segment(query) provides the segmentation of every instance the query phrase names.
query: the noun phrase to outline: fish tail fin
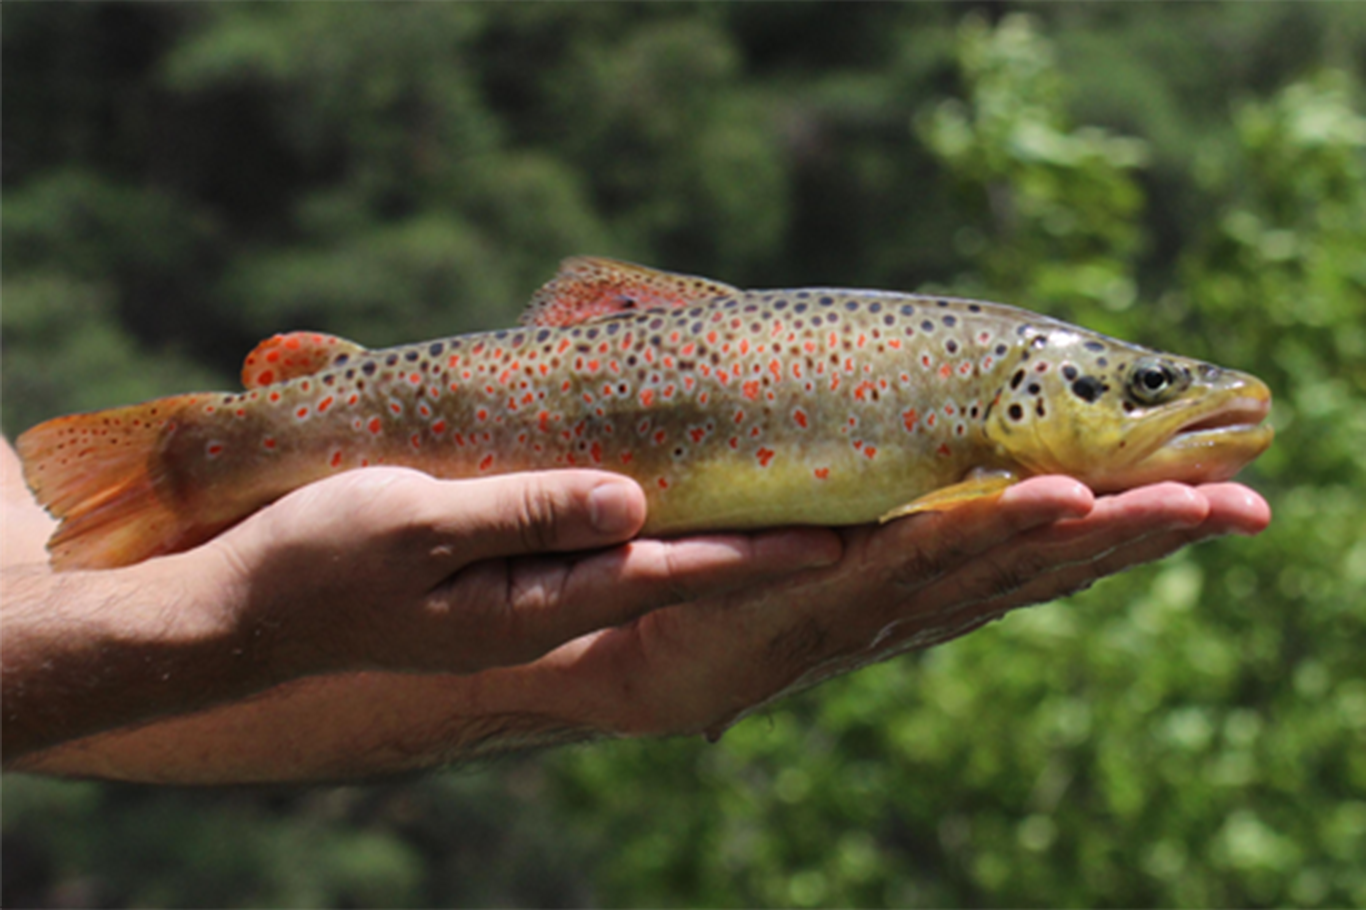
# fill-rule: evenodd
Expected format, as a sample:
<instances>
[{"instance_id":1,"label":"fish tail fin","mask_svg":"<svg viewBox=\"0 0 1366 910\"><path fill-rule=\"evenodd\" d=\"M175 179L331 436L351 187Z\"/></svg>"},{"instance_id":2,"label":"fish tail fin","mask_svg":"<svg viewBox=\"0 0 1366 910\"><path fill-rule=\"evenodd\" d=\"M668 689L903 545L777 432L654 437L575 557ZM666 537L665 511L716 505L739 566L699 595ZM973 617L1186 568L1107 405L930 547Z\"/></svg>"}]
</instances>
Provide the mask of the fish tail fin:
<instances>
[{"instance_id":1,"label":"fish tail fin","mask_svg":"<svg viewBox=\"0 0 1366 910\"><path fill-rule=\"evenodd\" d=\"M216 397L210 394L192 394L160 399L146 404L55 418L32 428L16 439L25 479L37 499L61 524L47 544L53 567L58 570L109 568L134 563L153 556L186 548L206 536L191 517L178 512L161 455L161 442L190 408Z\"/></svg>"}]
</instances>

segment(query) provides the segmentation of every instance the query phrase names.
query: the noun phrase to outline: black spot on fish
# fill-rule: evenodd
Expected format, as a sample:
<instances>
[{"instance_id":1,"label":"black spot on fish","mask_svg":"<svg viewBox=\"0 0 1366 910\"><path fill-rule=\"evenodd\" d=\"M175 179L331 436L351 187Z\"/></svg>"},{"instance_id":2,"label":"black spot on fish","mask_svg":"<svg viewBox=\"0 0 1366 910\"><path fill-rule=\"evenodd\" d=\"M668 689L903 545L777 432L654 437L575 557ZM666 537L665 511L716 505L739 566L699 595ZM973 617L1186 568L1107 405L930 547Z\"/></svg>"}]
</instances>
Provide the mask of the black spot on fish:
<instances>
[{"instance_id":1,"label":"black spot on fish","mask_svg":"<svg viewBox=\"0 0 1366 910\"><path fill-rule=\"evenodd\" d=\"M827 322L833 324L839 321L839 313L832 312L827 315Z\"/></svg>"},{"instance_id":2,"label":"black spot on fish","mask_svg":"<svg viewBox=\"0 0 1366 910\"><path fill-rule=\"evenodd\" d=\"M1108 366L1108 359L1104 357L1101 357L1096 360L1097 367L1104 368Z\"/></svg>"},{"instance_id":3,"label":"black spot on fish","mask_svg":"<svg viewBox=\"0 0 1366 910\"><path fill-rule=\"evenodd\" d=\"M1088 350L1095 352L1101 352L1105 350L1105 346L1103 343L1092 340L1084 343L1084 347Z\"/></svg>"},{"instance_id":4,"label":"black spot on fish","mask_svg":"<svg viewBox=\"0 0 1366 910\"><path fill-rule=\"evenodd\" d=\"M995 349L995 353L997 357L1004 357L1008 351L1008 347L1004 344L998 344Z\"/></svg>"},{"instance_id":5,"label":"black spot on fish","mask_svg":"<svg viewBox=\"0 0 1366 910\"><path fill-rule=\"evenodd\" d=\"M1048 342L1048 337L1045 335L1039 335L1031 340L1031 346L1035 348L1041 348L1046 346Z\"/></svg>"},{"instance_id":6,"label":"black spot on fish","mask_svg":"<svg viewBox=\"0 0 1366 910\"><path fill-rule=\"evenodd\" d=\"M1027 392L1031 395L1038 395L1041 391L1041 386L1037 383L1030 383L1027 387Z\"/></svg>"},{"instance_id":7,"label":"black spot on fish","mask_svg":"<svg viewBox=\"0 0 1366 910\"><path fill-rule=\"evenodd\" d=\"M399 358L398 354L391 354L387 357L385 362L387 366L392 366L397 364Z\"/></svg>"},{"instance_id":8,"label":"black spot on fish","mask_svg":"<svg viewBox=\"0 0 1366 910\"><path fill-rule=\"evenodd\" d=\"M663 327L663 319L656 317L648 322L648 327L650 330L657 331Z\"/></svg>"},{"instance_id":9,"label":"black spot on fish","mask_svg":"<svg viewBox=\"0 0 1366 910\"><path fill-rule=\"evenodd\" d=\"M934 329L934 325L932 321L928 320L924 320L920 325L922 330L928 332L932 332Z\"/></svg>"},{"instance_id":10,"label":"black spot on fish","mask_svg":"<svg viewBox=\"0 0 1366 910\"><path fill-rule=\"evenodd\" d=\"M616 335L620 327L620 323L611 323L606 328L607 335ZM514 344L516 344L518 340L514 339Z\"/></svg>"},{"instance_id":11,"label":"black spot on fish","mask_svg":"<svg viewBox=\"0 0 1366 910\"><path fill-rule=\"evenodd\" d=\"M700 334L703 328L703 323L700 321L693 323L690 327L690 333L694 335Z\"/></svg>"},{"instance_id":12,"label":"black spot on fish","mask_svg":"<svg viewBox=\"0 0 1366 910\"><path fill-rule=\"evenodd\" d=\"M859 309L859 304L855 301L851 300L846 302L845 309L850 312L853 312Z\"/></svg>"},{"instance_id":13,"label":"black spot on fish","mask_svg":"<svg viewBox=\"0 0 1366 910\"><path fill-rule=\"evenodd\" d=\"M587 330L586 336L588 340L593 340L597 338L600 333L598 328L594 327Z\"/></svg>"},{"instance_id":14,"label":"black spot on fish","mask_svg":"<svg viewBox=\"0 0 1366 910\"><path fill-rule=\"evenodd\" d=\"M433 357L439 356L444 350L444 342L434 342L429 347L429 355Z\"/></svg>"},{"instance_id":15,"label":"black spot on fish","mask_svg":"<svg viewBox=\"0 0 1366 910\"><path fill-rule=\"evenodd\" d=\"M948 327L952 327L956 325L957 321L956 317L952 315L947 315L942 318L942 324Z\"/></svg>"},{"instance_id":16,"label":"black spot on fish","mask_svg":"<svg viewBox=\"0 0 1366 910\"><path fill-rule=\"evenodd\" d=\"M333 360L333 366L339 366L343 365L349 361L350 357L349 353L340 353Z\"/></svg>"},{"instance_id":17,"label":"black spot on fish","mask_svg":"<svg viewBox=\"0 0 1366 910\"><path fill-rule=\"evenodd\" d=\"M883 324L890 327L895 324L896 318L894 315L889 313L883 317Z\"/></svg>"},{"instance_id":18,"label":"black spot on fish","mask_svg":"<svg viewBox=\"0 0 1366 910\"><path fill-rule=\"evenodd\" d=\"M1044 399L1040 398L1036 400L1035 409L1037 416L1041 418L1045 417L1046 412L1045 411Z\"/></svg>"},{"instance_id":19,"label":"black spot on fish","mask_svg":"<svg viewBox=\"0 0 1366 910\"><path fill-rule=\"evenodd\" d=\"M547 329L540 329L535 336L535 341L538 343L542 343L550 337L551 332Z\"/></svg>"},{"instance_id":20,"label":"black spot on fish","mask_svg":"<svg viewBox=\"0 0 1366 910\"><path fill-rule=\"evenodd\" d=\"M801 314L806 312L809 306L805 303L798 303L794 308L794 313Z\"/></svg>"},{"instance_id":21,"label":"black spot on fish","mask_svg":"<svg viewBox=\"0 0 1366 910\"><path fill-rule=\"evenodd\" d=\"M500 330L494 333L494 338L500 341L506 339L509 333L509 330Z\"/></svg>"},{"instance_id":22,"label":"black spot on fish","mask_svg":"<svg viewBox=\"0 0 1366 910\"><path fill-rule=\"evenodd\" d=\"M1070 382L1076 379L1078 375L1078 371L1075 366L1066 363L1061 370L1065 379Z\"/></svg>"},{"instance_id":23,"label":"black spot on fish","mask_svg":"<svg viewBox=\"0 0 1366 910\"><path fill-rule=\"evenodd\" d=\"M1088 403L1094 403L1107 388L1102 381L1093 376L1085 375L1074 381L1071 386L1072 392Z\"/></svg>"},{"instance_id":24,"label":"black spot on fish","mask_svg":"<svg viewBox=\"0 0 1366 910\"><path fill-rule=\"evenodd\" d=\"M812 316L810 323L813 327L815 326L819 326L823 324L823 318L820 314Z\"/></svg>"},{"instance_id":25,"label":"black spot on fish","mask_svg":"<svg viewBox=\"0 0 1366 910\"><path fill-rule=\"evenodd\" d=\"M1010 388L1014 390L1018 389L1024 378L1025 374L1023 370L1018 370L1012 377L1010 383Z\"/></svg>"},{"instance_id":26,"label":"black spot on fish","mask_svg":"<svg viewBox=\"0 0 1366 910\"><path fill-rule=\"evenodd\" d=\"M834 299L829 296L821 296L818 300L819 305L823 307L831 307L834 303Z\"/></svg>"},{"instance_id":27,"label":"black spot on fish","mask_svg":"<svg viewBox=\"0 0 1366 910\"><path fill-rule=\"evenodd\" d=\"M773 305L773 309L780 311L786 309L788 305L788 301L785 299L780 299L775 301Z\"/></svg>"},{"instance_id":28,"label":"black spot on fish","mask_svg":"<svg viewBox=\"0 0 1366 910\"><path fill-rule=\"evenodd\" d=\"M377 369L376 363L372 361L368 361L361 366L361 372L368 376L373 376Z\"/></svg>"},{"instance_id":29,"label":"black spot on fish","mask_svg":"<svg viewBox=\"0 0 1366 910\"><path fill-rule=\"evenodd\" d=\"M944 299L940 299L936 301L936 305L941 308L945 308L949 306L949 301Z\"/></svg>"},{"instance_id":30,"label":"black spot on fish","mask_svg":"<svg viewBox=\"0 0 1366 910\"><path fill-rule=\"evenodd\" d=\"M1018 335L1024 336L1033 330L1033 326L1027 323L1019 325L1016 331Z\"/></svg>"},{"instance_id":31,"label":"black spot on fish","mask_svg":"<svg viewBox=\"0 0 1366 910\"><path fill-rule=\"evenodd\" d=\"M882 312L882 304L879 302L874 302L869 305L868 309L870 313L875 314Z\"/></svg>"},{"instance_id":32,"label":"black spot on fish","mask_svg":"<svg viewBox=\"0 0 1366 910\"><path fill-rule=\"evenodd\" d=\"M905 304L900 307L900 315L907 317L914 315L915 311L915 307L909 304Z\"/></svg>"},{"instance_id":33,"label":"black spot on fish","mask_svg":"<svg viewBox=\"0 0 1366 910\"><path fill-rule=\"evenodd\" d=\"M957 342L952 339L946 340L945 347L949 354L957 354L959 346Z\"/></svg>"},{"instance_id":34,"label":"black spot on fish","mask_svg":"<svg viewBox=\"0 0 1366 910\"><path fill-rule=\"evenodd\" d=\"M355 369L348 369L345 374L345 378L348 380L351 380L355 378Z\"/></svg>"},{"instance_id":35,"label":"black spot on fish","mask_svg":"<svg viewBox=\"0 0 1366 910\"><path fill-rule=\"evenodd\" d=\"M975 303L968 304L969 311L973 313L979 313L983 310L980 305Z\"/></svg>"},{"instance_id":36,"label":"black spot on fish","mask_svg":"<svg viewBox=\"0 0 1366 910\"><path fill-rule=\"evenodd\" d=\"M1008 409L1008 416L1015 421L1020 421L1024 415L1021 405L1017 403L1012 403Z\"/></svg>"}]
</instances>

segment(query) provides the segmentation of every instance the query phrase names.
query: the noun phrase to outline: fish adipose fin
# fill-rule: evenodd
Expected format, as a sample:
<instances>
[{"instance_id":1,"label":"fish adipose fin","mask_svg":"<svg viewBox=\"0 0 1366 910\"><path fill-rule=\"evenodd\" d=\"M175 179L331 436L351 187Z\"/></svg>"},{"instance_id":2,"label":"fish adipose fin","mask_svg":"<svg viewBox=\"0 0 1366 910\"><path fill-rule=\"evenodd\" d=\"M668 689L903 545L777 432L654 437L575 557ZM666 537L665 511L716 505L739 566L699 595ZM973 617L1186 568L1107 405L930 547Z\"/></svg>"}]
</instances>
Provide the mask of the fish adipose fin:
<instances>
[{"instance_id":1,"label":"fish adipose fin","mask_svg":"<svg viewBox=\"0 0 1366 910\"><path fill-rule=\"evenodd\" d=\"M661 271L642 266L601 257L574 257L563 261L556 276L537 291L520 319L523 324L541 326L567 326L642 310L682 308L741 293L739 289L709 279Z\"/></svg>"},{"instance_id":2,"label":"fish adipose fin","mask_svg":"<svg viewBox=\"0 0 1366 910\"><path fill-rule=\"evenodd\" d=\"M52 566L59 570L105 568L129 564L198 543L219 529L200 529L173 508L174 498L158 456L160 444L188 408L208 407L222 395L206 393L167 397L147 404L52 419L29 430L15 440L26 481L38 500L61 524L48 544Z\"/></svg>"},{"instance_id":3,"label":"fish adipose fin","mask_svg":"<svg viewBox=\"0 0 1366 910\"><path fill-rule=\"evenodd\" d=\"M946 511L968 503L997 496L1021 478L1008 471L974 470L966 480L934 491L911 502L898 507L881 516L879 522L883 523L922 512Z\"/></svg>"},{"instance_id":4,"label":"fish adipose fin","mask_svg":"<svg viewBox=\"0 0 1366 910\"><path fill-rule=\"evenodd\" d=\"M348 360L367 353L367 349L356 343L331 335L315 332L298 331L285 334L278 334L260 343L245 359L240 378L245 389L252 389L286 381L319 372L329 367L345 364Z\"/></svg>"}]
</instances>

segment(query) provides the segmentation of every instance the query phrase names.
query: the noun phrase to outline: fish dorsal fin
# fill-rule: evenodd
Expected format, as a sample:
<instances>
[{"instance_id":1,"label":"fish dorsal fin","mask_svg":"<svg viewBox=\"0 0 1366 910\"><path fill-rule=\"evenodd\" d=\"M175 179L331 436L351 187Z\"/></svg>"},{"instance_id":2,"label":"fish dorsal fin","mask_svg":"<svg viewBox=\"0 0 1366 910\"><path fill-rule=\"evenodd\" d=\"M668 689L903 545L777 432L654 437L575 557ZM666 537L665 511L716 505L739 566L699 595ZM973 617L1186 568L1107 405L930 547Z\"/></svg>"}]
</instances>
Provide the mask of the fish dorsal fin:
<instances>
[{"instance_id":1,"label":"fish dorsal fin","mask_svg":"<svg viewBox=\"0 0 1366 910\"><path fill-rule=\"evenodd\" d=\"M312 374L331 366L338 365L367 352L365 348L353 342L323 333L301 331L276 335L262 342L248 355L243 364L241 379L244 388L253 389Z\"/></svg>"},{"instance_id":2,"label":"fish dorsal fin","mask_svg":"<svg viewBox=\"0 0 1366 910\"><path fill-rule=\"evenodd\" d=\"M573 257L563 261L556 276L536 292L521 319L523 325L566 326L606 317L644 310L692 306L718 298L741 294L738 289L709 279L661 271L642 266L601 257Z\"/></svg>"}]
</instances>

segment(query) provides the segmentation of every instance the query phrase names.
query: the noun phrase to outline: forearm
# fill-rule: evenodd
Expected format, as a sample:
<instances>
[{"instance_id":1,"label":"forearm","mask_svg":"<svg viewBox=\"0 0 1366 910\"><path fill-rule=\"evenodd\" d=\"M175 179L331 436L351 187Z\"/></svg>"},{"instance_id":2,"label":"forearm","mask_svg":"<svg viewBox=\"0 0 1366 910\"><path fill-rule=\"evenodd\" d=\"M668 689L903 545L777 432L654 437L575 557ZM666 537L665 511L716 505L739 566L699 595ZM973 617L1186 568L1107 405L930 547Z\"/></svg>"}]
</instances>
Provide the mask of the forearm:
<instances>
[{"instance_id":1,"label":"forearm","mask_svg":"<svg viewBox=\"0 0 1366 910\"><path fill-rule=\"evenodd\" d=\"M3 755L6 768L28 754L62 742L242 697L271 685L268 670L244 642L235 641L217 606L203 601L204 592L215 587L202 565L189 574L158 565L115 571L54 574L41 565L6 568L0 588L4 630L0 659L3 707Z\"/></svg>"},{"instance_id":2,"label":"forearm","mask_svg":"<svg viewBox=\"0 0 1366 910\"><path fill-rule=\"evenodd\" d=\"M29 756L17 768L51 774L173 784L211 785L241 783L349 781L386 776L597 738L605 735L572 718L563 704L550 704L545 690L556 691L555 682L539 678L560 671L541 667L490 671L474 675L362 673L304 678L275 688L247 700L130 729L113 730Z\"/></svg>"}]
</instances>

